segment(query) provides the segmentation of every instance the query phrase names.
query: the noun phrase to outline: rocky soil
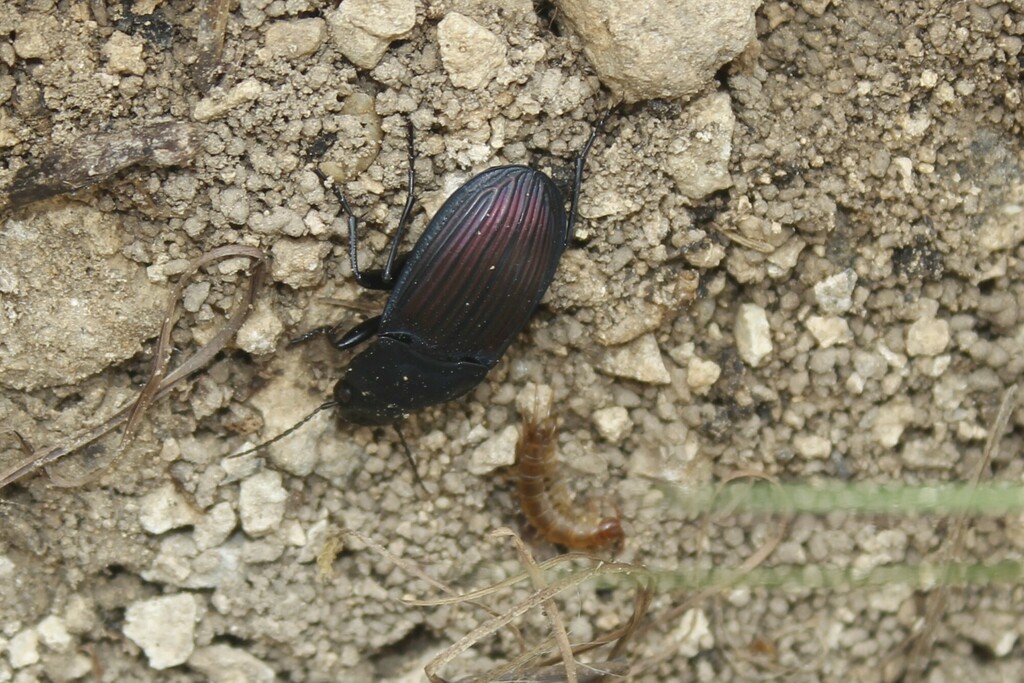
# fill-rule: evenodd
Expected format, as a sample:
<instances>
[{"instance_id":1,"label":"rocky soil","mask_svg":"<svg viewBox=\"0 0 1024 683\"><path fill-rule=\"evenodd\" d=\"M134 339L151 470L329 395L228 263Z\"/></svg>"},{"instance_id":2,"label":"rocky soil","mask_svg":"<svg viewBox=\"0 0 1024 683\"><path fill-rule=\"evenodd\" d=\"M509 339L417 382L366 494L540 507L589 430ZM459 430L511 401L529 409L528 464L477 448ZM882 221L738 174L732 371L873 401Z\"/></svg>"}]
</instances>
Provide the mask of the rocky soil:
<instances>
[{"instance_id":1,"label":"rocky soil","mask_svg":"<svg viewBox=\"0 0 1024 683\"><path fill-rule=\"evenodd\" d=\"M415 681L425 663L490 616L474 606L407 604L441 595L409 566L465 592L523 572L512 542L488 532L519 524L510 465L521 413L549 391L561 422L560 457L578 492L616 497L628 538L618 560L659 572L649 624L626 648L634 680L983 681L1024 680L1024 585L987 583L951 590L937 612L921 580L865 587L739 584L705 593L672 588L668 580L711 568L739 569L780 531L781 517L749 514L706 516L683 507L685 495L754 471L784 482L966 483L976 474L1001 398L1024 373L1024 6L1020 1L880 0L549 2L482 0L241 0L236 7L169 0L16 0L0 5L0 422L41 453L104 420L130 401L148 377L169 294L192 260L224 244L260 247L270 255L270 274L242 331L211 365L149 408L130 447L118 458L114 435L2 490L0 508L0 681ZM577 236L536 316L488 379L467 397L412 416L403 426L427 491L419 490L395 430L344 425L325 412L264 452L229 460L225 456L281 432L326 400L347 358L320 340L289 349L286 341L320 324L353 324L380 311L386 295L359 289L348 266L346 220L312 169L319 162L364 220L360 262L382 264L405 199L407 121L417 140L415 237L449 194L478 172L503 163L533 164L567 187L574 157L603 111L622 100L589 156ZM798 515L761 565L846 570L850 575L941 560L953 526L948 516L892 514ZM172 343L177 361L214 337L246 287L249 259L232 257L203 270L185 288ZM572 642L585 642L626 623L635 591L631 583L590 583L569 590L558 602ZM1024 519L1005 515L969 520L959 560L983 565L1024 560ZM984 480L1022 484L1024 411L1014 410ZM506 629L443 669L450 680L487 670L520 653ZM547 637L550 623L535 609L521 625L530 643ZM2 434L0 469L25 458L16 436ZM505 610L532 591L524 582L486 599ZM409 564L405 569L343 530L357 530ZM216 41L218 19L227 21L221 56Z\"/></svg>"}]
</instances>

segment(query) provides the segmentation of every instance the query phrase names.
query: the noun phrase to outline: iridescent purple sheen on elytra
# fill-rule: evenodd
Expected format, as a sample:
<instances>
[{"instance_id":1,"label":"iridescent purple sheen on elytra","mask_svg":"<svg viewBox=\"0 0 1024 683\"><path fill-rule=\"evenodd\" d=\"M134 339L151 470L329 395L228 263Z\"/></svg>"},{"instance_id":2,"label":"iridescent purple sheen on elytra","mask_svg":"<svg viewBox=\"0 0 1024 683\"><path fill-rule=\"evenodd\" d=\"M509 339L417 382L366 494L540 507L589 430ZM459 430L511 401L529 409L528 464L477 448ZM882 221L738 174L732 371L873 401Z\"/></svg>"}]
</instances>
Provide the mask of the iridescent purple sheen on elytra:
<instances>
[{"instance_id":1,"label":"iridescent purple sheen on elytra","mask_svg":"<svg viewBox=\"0 0 1024 683\"><path fill-rule=\"evenodd\" d=\"M396 283L381 319L378 336L408 339L452 360L471 360L488 368L493 367L528 321L549 286L566 245L568 225L562 198L553 182L542 172L523 166L502 166L485 171L463 186L441 207L415 246Z\"/></svg>"}]
</instances>

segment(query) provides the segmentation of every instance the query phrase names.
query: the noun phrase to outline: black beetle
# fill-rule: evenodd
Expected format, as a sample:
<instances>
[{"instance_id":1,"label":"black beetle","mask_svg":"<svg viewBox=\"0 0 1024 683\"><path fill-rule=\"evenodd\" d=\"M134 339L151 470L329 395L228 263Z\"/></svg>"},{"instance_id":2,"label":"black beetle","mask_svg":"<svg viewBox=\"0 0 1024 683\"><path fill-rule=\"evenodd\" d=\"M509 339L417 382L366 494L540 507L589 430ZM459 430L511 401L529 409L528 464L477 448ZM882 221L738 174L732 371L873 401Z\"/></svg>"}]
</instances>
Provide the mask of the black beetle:
<instances>
[{"instance_id":1,"label":"black beetle","mask_svg":"<svg viewBox=\"0 0 1024 683\"><path fill-rule=\"evenodd\" d=\"M357 260L357 217L336 185L331 186L348 218L349 254L354 278L364 288L392 290L383 312L339 335L339 326L317 328L294 340L294 344L325 333L337 349L349 349L377 335L375 340L352 360L334 390L334 400L321 407L337 407L343 419L362 425L392 424L411 412L460 397L482 382L532 315L551 282L560 259L573 236L583 172L587 154L611 111L599 120L577 158L569 213L554 182L540 171L521 165L500 166L483 171L457 190L438 211L411 251L400 257L396 255L412 208L414 179L412 131L409 127L409 170L407 199L384 270L360 271Z\"/></svg>"}]
</instances>

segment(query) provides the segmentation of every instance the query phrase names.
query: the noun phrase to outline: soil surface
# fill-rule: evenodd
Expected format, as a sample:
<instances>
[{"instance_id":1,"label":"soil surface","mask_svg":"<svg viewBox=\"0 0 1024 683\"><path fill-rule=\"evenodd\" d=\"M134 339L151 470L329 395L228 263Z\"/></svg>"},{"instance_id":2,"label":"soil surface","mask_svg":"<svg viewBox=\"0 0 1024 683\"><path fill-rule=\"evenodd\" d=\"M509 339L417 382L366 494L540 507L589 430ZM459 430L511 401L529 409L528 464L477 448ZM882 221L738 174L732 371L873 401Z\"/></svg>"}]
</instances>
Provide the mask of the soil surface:
<instances>
[{"instance_id":1,"label":"soil surface","mask_svg":"<svg viewBox=\"0 0 1024 683\"><path fill-rule=\"evenodd\" d=\"M439 52L438 22L473 3L420 2L412 29L394 39L372 69L343 58L322 19L337 10L304 0L244 1L228 14L223 61L208 90L194 63L201 18L190 2L87 3L17 0L0 6L0 250L0 423L42 452L103 421L130 401L147 379L169 294L192 260L222 245L254 245L271 253L270 276L236 342L148 410L125 454L113 435L4 490L0 513L0 681L416 681L425 663L491 616L474 605L416 606L403 601L444 594L344 530L358 531L420 571L463 592L494 585L524 570L511 539L488 536L497 527L521 528L509 463L522 413L549 391L560 422L559 453L569 485L581 496L614 496L628 537L617 559L660 574L647 623L624 650L636 681L898 681L1024 681L1024 585L992 583L949 590L940 606L924 578L872 587L738 584L709 592L672 588L669 580L711 568L739 570L778 534L784 519L769 514L702 514L683 507L685 495L754 471L784 482L968 483L976 474L1003 394L1024 375L1024 7L1020 2L846 1L767 2L757 11L756 40L692 101L644 101L615 111L593 147L584 180L579 232L536 316L485 381L466 397L413 415L402 427L427 491L418 486L395 430L342 424L325 411L267 451L228 461L226 455L279 433L326 400L349 357L319 339L288 349L286 341L321 324L350 326L381 310L387 295L359 289L348 265L346 219L312 169L319 158L361 218L360 263L382 265L405 200L407 121L416 133L414 238L449 194L480 170L503 163L532 164L567 187L574 157L609 102L579 43L547 3L477 3L472 17L505 47L497 78L478 83L472 62L454 77ZM914 517L893 513L797 515L761 566L870 571L947 560L950 516ZM248 258L232 258L201 270L183 291L172 365L215 336L247 287ZM636 587L612 580L573 587L557 600L572 642L587 642L627 622ZM1019 515L970 519L957 561L987 565L1024 560L1024 526ZM487 670L520 654L515 635L505 628L443 669L449 681ZM1024 412L1015 409L984 480L1024 481ZM532 593L528 580L479 600L501 612ZM551 632L538 607L519 621L526 641L537 643ZM142 146L126 130L165 122L177 127ZM16 436L6 433L0 465L23 459ZM708 161L709 175L686 166L690 154ZM90 173L66 164L96 154ZM541 560L557 551L531 538Z\"/></svg>"}]
</instances>

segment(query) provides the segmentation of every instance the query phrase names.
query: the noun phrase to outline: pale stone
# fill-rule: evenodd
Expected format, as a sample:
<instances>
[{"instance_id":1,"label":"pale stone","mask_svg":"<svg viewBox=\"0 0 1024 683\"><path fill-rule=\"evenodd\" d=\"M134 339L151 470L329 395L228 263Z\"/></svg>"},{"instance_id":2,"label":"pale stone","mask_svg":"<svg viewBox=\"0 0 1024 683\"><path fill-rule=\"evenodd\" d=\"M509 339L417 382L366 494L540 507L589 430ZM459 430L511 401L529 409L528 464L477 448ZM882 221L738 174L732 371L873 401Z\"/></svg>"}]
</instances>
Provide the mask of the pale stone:
<instances>
[{"instance_id":1,"label":"pale stone","mask_svg":"<svg viewBox=\"0 0 1024 683\"><path fill-rule=\"evenodd\" d=\"M193 525L200 518L198 513L191 504L172 484L168 483L145 495L140 501L140 523L147 532L153 534L162 534L172 529Z\"/></svg>"},{"instance_id":2,"label":"pale stone","mask_svg":"<svg viewBox=\"0 0 1024 683\"><path fill-rule=\"evenodd\" d=\"M260 97L264 90L264 85L254 78L250 78L238 84L226 92L219 92L197 102L193 110L193 119L202 122L206 122L225 115L237 108L253 102Z\"/></svg>"},{"instance_id":3,"label":"pale stone","mask_svg":"<svg viewBox=\"0 0 1024 683\"><path fill-rule=\"evenodd\" d=\"M747 303L740 306L737 315L734 328L734 333L739 355L747 364L753 367L759 366L772 351L773 347L770 329L765 309L755 304Z\"/></svg>"},{"instance_id":4,"label":"pale stone","mask_svg":"<svg viewBox=\"0 0 1024 683\"><path fill-rule=\"evenodd\" d=\"M473 449L468 466L469 473L479 476L485 475L497 469L514 465L516 456L516 447L519 431L515 426L507 426L500 432L485 441Z\"/></svg>"},{"instance_id":5,"label":"pale stone","mask_svg":"<svg viewBox=\"0 0 1024 683\"><path fill-rule=\"evenodd\" d=\"M197 608L195 598L189 593L179 593L136 602L128 606L125 614L124 635L138 645L146 655L151 667L160 670L186 663L193 651Z\"/></svg>"},{"instance_id":6,"label":"pale stone","mask_svg":"<svg viewBox=\"0 0 1024 683\"><path fill-rule=\"evenodd\" d=\"M906 349L909 356L936 356L945 350L950 340L950 332L948 322L942 319L930 318L922 318L912 323L907 332Z\"/></svg>"},{"instance_id":7,"label":"pale stone","mask_svg":"<svg viewBox=\"0 0 1024 683\"><path fill-rule=\"evenodd\" d=\"M706 393L710 388L719 378L721 374L721 367L713 361L702 359L698 357L692 357L687 364L687 385L694 391L699 394Z\"/></svg>"},{"instance_id":8,"label":"pale stone","mask_svg":"<svg viewBox=\"0 0 1024 683\"><path fill-rule=\"evenodd\" d=\"M831 441L827 438L814 434L800 433L794 436L793 441L794 450L803 457L807 459L822 459L827 457L831 453L832 447Z\"/></svg>"},{"instance_id":9,"label":"pale stone","mask_svg":"<svg viewBox=\"0 0 1024 683\"><path fill-rule=\"evenodd\" d=\"M656 339L653 334L646 334L627 344L607 351L596 365L599 369L611 375L653 384L669 384L672 378L664 364Z\"/></svg>"},{"instance_id":10,"label":"pale stone","mask_svg":"<svg viewBox=\"0 0 1024 683\"><path fill-rule=\"evenodd\" d=\"M852 295L857 282L857 276L855 270L847 269L815 284L814 293L817 304L823 313L833 315L847 312L852 306Z\"/></svg>"},{"instance_id":11,"label":"pale stone","mask_svg":"<svg viewBox=\"0 0 1024 683\"><path fill-rule=\"evenodd\" d=\"M239 507L242 529L251 536L263 535L277 528L283 519L287 497L287 492L282 485L282 478L279 472L265 470L248 477L240 483Z\"/></svg>"},{"instance_id":12,"label":"pale stone","mask_svg":"<svg viewBox=\"0 0 1024 683\"><path fill-rule=\"evenodd\" d=\"M318 50L326 35L326 24L323 19L315 17L311 18L276 22L269 27L265 35L265 48L270 54L294 60L313 54Z\"/></svg>"},{"instance_id":13,"label":"pale stone","mask_svg":"<svg viewBox=\"0 0 1024 683\"><path fill-rule=\"evenodd\" d=\"M732 185L729 169L735 120L729 95L723 92L717 92L693 102L686 111L688 121L687 130L670 142L666 159L666 168L671 175L679 192L692 200L698 200L714 192L726 189Z\"/></svg>"},{"instance_id":14,"label":"pale stone","mask_svg":"<svg viewBox=\"0 0 1024 683\"><path fill-rule=\"evenodd\" d=\"M119 73L140 76L146 72L146 65L143 59L143 45L142 41L119 31L114 31L102 49L102 53L107 62L108 69L113 73Z\"/></svg>"},{"instance_id":15,"label":"pale stone","mask_svg":"<svg viewBox=\"0 0 1024 683\"><path fill-rule=\"evenodd\" d=\"M391 42L407 36L415 26L416 14L416 0L344 0L336 10L325 13L332 42L337 49L356 66L365 69L371 69L379 63Z\"/></svg>"},{"instance_id":16,"label":"pale stone","mask_svg":"<svg viewBox=\"0 0 1024 683\"><path fill-rule=\"evenodd\" d=\"M485 87L500 70L507 67L506 56L506 46L502 39L472 19L456 12L449 12L438 26L438 40L443 65L454 86L473 90Z\"/></svg>"},{"instance_id":17,"label":"pale stone","mask_svg":"<svg viewBox=\"0 0 1024 683\"><path fill-rule=\"evenodd\" d=\"M638 0L630 2L608 2L604 0L557 0L556 4L567 22L581 39L588 59L602 81L615 93L630 101L657 98L684 98L696 94L710 82L720 67L742 52L755 38L754 12L760 4L760 0Z\"/></svg>"},{"instance_id":18,"label":"pale stone","mask_svg":"<svg viewBox=\"0 0 1024 683\"><path fill-rule=\"evenodd\" d=\"M201 648L195 651L188 661L189 666L201 672L210 683L272 683L276 680L274 669L247 652L224 644L217 644Z\"/></svg>"},{"instance_id":19,"label":"pale stone","mask_svg":"<svg viewBox=\"0 0 1024 683\"><path fill-rule=\"evenodd\" d=\"M844 318L832 316L810 316L806 322L806 326L822 348L829 348L833 346L847 344L853 340L852 333L847 322Z\"/></svg>"},{"instance_id":20,"label":"pale stone","mask_svg":"<svg viewBox=\"0 0 1024 683\"><path fill-rule=\"evenodd\" d=\"M612 443L619 443L632 431L633 423L627 409L621 406L613 406L594 411L592 419L596 429L603 438Z\"/></svg>"}]
</instances>

